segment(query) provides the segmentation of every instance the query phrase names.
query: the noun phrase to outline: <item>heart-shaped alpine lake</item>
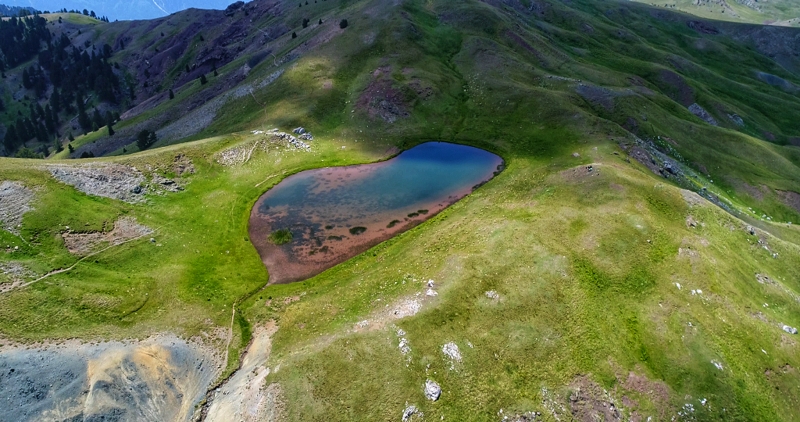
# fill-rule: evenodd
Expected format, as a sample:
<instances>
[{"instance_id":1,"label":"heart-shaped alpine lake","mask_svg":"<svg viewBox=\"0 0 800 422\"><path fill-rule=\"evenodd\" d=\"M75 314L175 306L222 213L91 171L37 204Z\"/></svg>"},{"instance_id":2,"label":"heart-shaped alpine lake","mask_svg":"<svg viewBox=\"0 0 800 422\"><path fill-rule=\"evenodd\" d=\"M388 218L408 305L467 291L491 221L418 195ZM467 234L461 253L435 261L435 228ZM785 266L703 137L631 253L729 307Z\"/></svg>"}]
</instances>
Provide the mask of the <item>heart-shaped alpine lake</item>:
<instances>
[{"instance_id":1,"label":"heart-shaped alpine lake","mask_svg":"<svg viewBox=\"0 0 800 422\"><path fill-rule=\"evenodd\" d=\"M503 162L499 156L478 148L442 142L428 142L410 149L387 161L370 164L309 170L288 177L260 197L251 212L249 229L250 237L268 270L271 284L303 280L323 271L419 224L465 196L502 170Z\"/></svg>"}]
</instances>

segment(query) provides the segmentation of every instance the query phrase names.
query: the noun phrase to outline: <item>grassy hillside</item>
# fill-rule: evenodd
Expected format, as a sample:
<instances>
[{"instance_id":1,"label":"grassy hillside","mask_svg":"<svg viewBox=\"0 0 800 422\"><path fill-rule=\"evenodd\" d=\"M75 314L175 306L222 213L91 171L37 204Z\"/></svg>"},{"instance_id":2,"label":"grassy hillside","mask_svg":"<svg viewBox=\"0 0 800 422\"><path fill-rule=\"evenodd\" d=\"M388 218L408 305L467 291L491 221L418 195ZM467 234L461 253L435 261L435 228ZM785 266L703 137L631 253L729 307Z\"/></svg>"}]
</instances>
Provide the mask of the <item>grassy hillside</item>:
<instances>
[{"instance_id":1,"label":"grassy hillside","mask_svg":"<svg viewBox=\"0 0 800 422\"><path fill-rule=\"evenodd\" d=\"M18 236L2 230L3 268L22 266L26 285L0 294L0 334L12 340L141 338L164 331L215 340L235 358L270 320L276 323L264 386L279 384L275 407L289 420L396 420L412 404L429 419L488 420L539 412L543 420L648 420L795 420L800 397L798 337L781 328L800 326L800 208L800 138L796 30L706 21L638 4L588 1L339 1L309 4L253 2L254 10L270 10L236 31L241 48L204 84L179 72L204 54L204 40L221 39L242 15L191 34L190 60L163 64L151 96L118 123L116 139L97 133L75 141L76 150L116 156L90 160L2 160L0 179L19 182L33 192L32 210L24 214ZM471 195L425 223L311 279L288 285L267 285L268 275L247 236L247 220L256 198L287 175L306 169L375 161L430 139L480 146L505 158L507 169ZM51 176L50 166L122 165L138 168L145 201L131 203L83 193ZM98 24L94 37L110 41L132 37L118 59L125 64L152 60L159 42L170 43L167 27L182 32L205 13L194 10L149 23ZM107 232L124 216L155 231L113 247L100 243L89 253L71 253L66 246L71 234ZM314 133L311 153L269 141L261 131L276 127L286 132L299 125ZM157 145L138 153L131 136L145 127L160 134ZM433 403L422 394L426 378L441 384L442 397ZM460 359L443 354L444 345L455 343ZM278 26L286 29L270 41L263 34ZM184 188L174 193L165 188L165 177ZM239 362L230 358L225 369L230 374Z\"/></svg>"},{"instance_id":2,"label":"grassy hillside","mask_svg":"<svg viewBox=\"0 0 800 422\"><path fill-rule=\"evenodd\" d=\"M705 18L729 21L785 26L800 26L800 5L791 0L775 0L766 2L754 0L675 0L663 2L658 2L643 0L636 1L656 7L678 10Z\"/></svg>"}]
</instances>

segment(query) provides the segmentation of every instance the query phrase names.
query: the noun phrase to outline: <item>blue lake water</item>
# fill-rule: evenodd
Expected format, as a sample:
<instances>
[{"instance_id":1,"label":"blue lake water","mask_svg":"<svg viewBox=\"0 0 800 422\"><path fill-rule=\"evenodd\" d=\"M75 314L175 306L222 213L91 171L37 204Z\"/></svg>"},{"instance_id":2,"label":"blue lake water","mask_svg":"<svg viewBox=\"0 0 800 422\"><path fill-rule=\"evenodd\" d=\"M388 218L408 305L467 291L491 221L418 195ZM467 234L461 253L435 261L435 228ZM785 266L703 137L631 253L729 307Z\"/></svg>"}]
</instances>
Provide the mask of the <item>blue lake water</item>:
<instances>
[{"instance_id":1,"label":"blue lake water","mask_svg":"<svg viewBox=\"0 0 800 422\"><path fill-rule=\"evenodd\" d=\"M469 193L476 187L492 178L501 168L503 161L499 156L478 148L442 142L428 142L412 148L385 162L355 166L324 168L306 171L288 177L264 194L257 202L251 214L250 225L251 240L256 247L269 271L271 283L297 281L314 275L424 221ZM292 234L292 242L276 246L266 238L275 230L289 230Z\"/></svg>"}]
</instances>

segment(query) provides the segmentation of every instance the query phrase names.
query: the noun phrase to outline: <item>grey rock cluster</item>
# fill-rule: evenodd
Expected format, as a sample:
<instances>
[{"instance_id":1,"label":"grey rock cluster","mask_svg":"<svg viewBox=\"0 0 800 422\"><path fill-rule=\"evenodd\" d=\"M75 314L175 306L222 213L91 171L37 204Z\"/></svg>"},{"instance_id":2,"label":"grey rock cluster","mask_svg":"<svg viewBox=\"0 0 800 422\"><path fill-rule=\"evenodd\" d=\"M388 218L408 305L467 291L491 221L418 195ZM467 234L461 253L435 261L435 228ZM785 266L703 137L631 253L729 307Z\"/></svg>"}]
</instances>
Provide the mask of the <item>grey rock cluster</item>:
<instances>
[{"instance_id":1,"label":"grey rock cluster","mask_svg":"<svg viewBox=\"0 0 800 422\"><path fill-rule=\"evenodd\" d=\"M416 406L412 405L408 405L404 410L403 412L402 419L403 422L407 422L411 420L413 416L417 415L420 419L422 416L422 412L420 412Z\"/></svg>"},{"instance_id":2,"label":"grey rock cluster","mask_svg":"<svg viewBox=\"0 0 800 422\"><path fill-rule=\"evenodd\" d=\"M689 111L696 116L708 123L714 126L718 126L718 124L714 117L710 115L707 111L698 104L693 102L688 108Z\"/></svg>"},{"instance_id":3,"label":"grey rock cluster","mask_svg":"<svg viewBox=\"0 0 800 422\"><path fill-rule=\"evenodd\" d=\"M438 400L441 394L441 388L438 383L432 380L427 379L424 386L424 393L427 399L434 401Z\"/></svg>"}]
</instances>

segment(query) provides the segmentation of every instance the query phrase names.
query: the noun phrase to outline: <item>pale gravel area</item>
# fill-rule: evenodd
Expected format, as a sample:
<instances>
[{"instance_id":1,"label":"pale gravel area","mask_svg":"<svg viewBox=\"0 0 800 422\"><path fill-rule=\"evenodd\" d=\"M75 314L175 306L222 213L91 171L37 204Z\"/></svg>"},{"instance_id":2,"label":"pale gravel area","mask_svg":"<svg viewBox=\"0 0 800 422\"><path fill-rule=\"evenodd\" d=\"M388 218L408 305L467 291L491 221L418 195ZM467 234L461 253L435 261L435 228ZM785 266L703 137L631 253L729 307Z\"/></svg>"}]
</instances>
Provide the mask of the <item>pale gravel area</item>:
<instances>
[{"instance_id":1,"label":"pale gravel area","mask_svg":"<svg viewBox=\"0 0 800 422\"><path fill-rule=\"evenodd\" d=\"M265 326L256 328L253 334L253 340L242 360L241 367L222 385L210 393L205 411L205 421L210 422L240 421L244 422L273 421L279 420L282 415L283 403L282 391L278 384L266 385L265 379L270 373L275 371L266 366L271 350L271 337L277 330L277 325L272 321Z\"/></svg>"},{"instance_id":2,"label":"pale gravel area","mask_svg":"<svg viewBox=\"0 0 800 422\"><path fill-rule=\"evenodd\" d=\"M137 169L133 167L119 164L101 164L97 163L79 166L53 165L46 166L47 170L58 180L74 187L78 190L88 194L120 200L131 203L144 201L142 184L146 181L144 175Z\"/></svg>"},{"instance_id":3,"label":"pale gravel area","mask_svg":"<svg viewBox=\"0 0 800 422\"><path fill-rule=\"evenodd\" d=\"M255 151L266 151L272 146L276 146L308 152L311 152L311 146L290 134L282 132L277 129L266 131L257 130L252 132L255 135L264 135L264 137L226 149L217 153L215 157L215 161L224 166L234 166L243 164L249 161Z\"/></svg>"},{"instance_id":4,"label":"pale gravel area","mask_svg":"<svg viewBox=\"0 0 800 422\"><path fill-rule=\"evenodd\" d=\"M34 192L17 181L3 181L0 185L0 221L3 229L19 236L19 228L21 225L24 214L32 209L30 205L34 197Z\"/></svg>"},{"instance_id":5,"label":"pale gravel area","mask_svg":"<svg viewBox=\"0 0 800 422\"><path fill-rule=\"evenodd\" d=\"M0 343L0 387L0 420L18 421L65 420L104 420L127 421L149 420L168 421L191 421L195 416L198 404L215 378L219 377L219 365L209 348L201 344L186 341L170 334L154 336L143 341L103 342L90 344L73 341L35 346L28 346Z\"/></svg>"}]
</instances>

